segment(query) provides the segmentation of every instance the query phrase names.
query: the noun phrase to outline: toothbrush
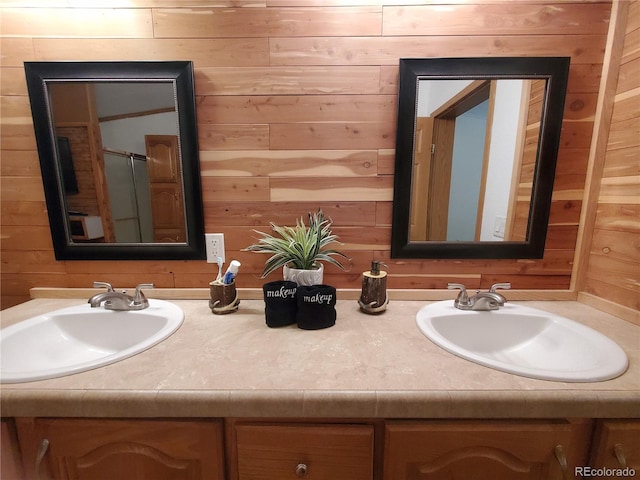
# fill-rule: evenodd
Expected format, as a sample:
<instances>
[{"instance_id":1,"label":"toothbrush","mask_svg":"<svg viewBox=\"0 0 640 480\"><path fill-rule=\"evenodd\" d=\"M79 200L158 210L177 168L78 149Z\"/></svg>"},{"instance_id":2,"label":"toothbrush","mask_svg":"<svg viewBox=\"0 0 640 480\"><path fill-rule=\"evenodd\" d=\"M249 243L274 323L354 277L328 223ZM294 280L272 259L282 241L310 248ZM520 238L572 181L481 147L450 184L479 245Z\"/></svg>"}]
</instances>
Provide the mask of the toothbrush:
<instances>
[{"instance_id":1,"label":"toothbrush","mask_svg":"<svg viewBox=\"0 0 640 480\"><path fill-rule=\"evenodd\" d=\"M217 259L218 270L218 274L215 281L217 283L221 283L222 281L222 271L224 263L222 257L218 256Z\"/></svg>"}]
</instances>

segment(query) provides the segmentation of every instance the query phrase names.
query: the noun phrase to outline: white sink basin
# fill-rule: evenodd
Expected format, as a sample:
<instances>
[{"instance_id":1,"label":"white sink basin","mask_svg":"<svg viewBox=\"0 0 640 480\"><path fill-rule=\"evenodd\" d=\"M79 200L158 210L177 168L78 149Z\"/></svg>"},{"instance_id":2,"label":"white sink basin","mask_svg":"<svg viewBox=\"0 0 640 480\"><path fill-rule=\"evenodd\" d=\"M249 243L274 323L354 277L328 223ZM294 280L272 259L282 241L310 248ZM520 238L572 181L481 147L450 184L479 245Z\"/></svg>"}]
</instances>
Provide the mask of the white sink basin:
<instances>
[{"instance_id":1,"label":"white sink basin","mask_svg":"<svg viewBox=\"0 0 640 480\"><path fill-rule=\"evenodd\" d=\"M416 321L419 328L432 342L453 354L482 365L510 373L532 378L568 382L596 382L614 378L627 371L628 361L625 352L611 339L588 327L563 317L529 307L508 303L494 311L465 311L454 308L452 299L427 305L418 312Z\"/></svg>"},{"instance_id":2,"label":"white sink basin","mask_svg":"<svg viewBox=\"0 0 640 480\"><path fill-rule=\"evenodd\" d=\"M14 383L48 379L81 372L120 361L143 351L161 342L177 330L183 322L184 313L177 305L161 300L150 299L148 308L137 311L113 311L102 308L91 308L88 303L55 311L28 319L0 330L0 383Z\"/></svg>"}]
</instances>

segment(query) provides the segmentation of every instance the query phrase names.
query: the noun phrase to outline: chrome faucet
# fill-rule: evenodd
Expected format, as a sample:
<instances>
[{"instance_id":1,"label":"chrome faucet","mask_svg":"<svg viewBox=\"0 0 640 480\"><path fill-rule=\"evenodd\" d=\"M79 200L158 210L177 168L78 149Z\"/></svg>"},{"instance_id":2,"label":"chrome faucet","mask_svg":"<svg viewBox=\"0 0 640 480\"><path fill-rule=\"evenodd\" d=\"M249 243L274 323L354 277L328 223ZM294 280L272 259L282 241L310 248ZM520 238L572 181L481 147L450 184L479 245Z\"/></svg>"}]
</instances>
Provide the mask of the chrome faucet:
<instances>
[{"instance_id":1,"label":"chrome faucet","mask_svg":"<svg viewBox=\"0 0 640 480\"><path fill-rule=\"evenodd\" d=\"M503 306L507 301L505 297L497 292L496 290L499 289L504 289L506 290L511 288L511 284L508 282L504 283L497 283L492 285L489 290L489 293L495 293L501 301L500 306Z\"/></svg>"},{"instance_id":2,"label":"chrome faucet","mask_svg":"<svg viewBox=\"0 0 640 480\"><path fill-rule=\"evenodd\" d=\"M448 289L459 289L460 292L454 302L454 307L463 310L474 310L478 311L497 310L507 301L504 296L496 292L497 289L508 289L511 287L510 283L499 283L492 285L488 292L476 292L476 294L470 297L464 285L455 283L448 283Z\"/></svg>"},{"instance_id":3,"label":"chrome faucet","mask_svg":"<svg viewBox=\"0 0 640 480\"><path fill-rule=\"evenodd\" d=\"M104 301L104 308L110 310L124 311L137 310L141 310L147 308L149 304L148 300L142 292L142 288L153 288L155 284L140 284L136 286L134 296L127 295L126 291L116 292L111 285L105 282L94 282L94 287L106 287L107 291L92 296L88 301L92 308L98 308Z\"/></svg>"}]
</instances>

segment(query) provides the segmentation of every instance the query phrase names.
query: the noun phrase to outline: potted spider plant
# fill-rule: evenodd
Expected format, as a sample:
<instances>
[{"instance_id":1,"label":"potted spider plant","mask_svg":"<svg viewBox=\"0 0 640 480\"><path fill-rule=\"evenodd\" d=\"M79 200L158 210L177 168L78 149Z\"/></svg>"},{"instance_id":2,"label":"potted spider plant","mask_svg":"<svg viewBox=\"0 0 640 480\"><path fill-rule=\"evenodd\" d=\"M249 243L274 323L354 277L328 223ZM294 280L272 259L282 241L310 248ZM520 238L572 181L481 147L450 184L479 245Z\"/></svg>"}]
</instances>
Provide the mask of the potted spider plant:
<instances>
[{"instance_id":1,"label":"potted spider plant","mask_svg":"<svg viewBox=\"0 0 640 480\"><path fill-rule=\"evenodd\" d=\"M300 285L318 285L323 283L323 262L327 262L341 269L346 270L343 264L335 257L349 258L346 255L328 247L332 243L336 242L338 237L331 232L332 220L326 217L321 209L314 213L308 212L308 227L304 222L303 218L297 219L295 226L280 226L270 223L273 234L253 230L261 236L256 243L242 250L273 255L265 263L262 279L282 266L285 280L293 281Z\"/></svg>"}]
</instances>

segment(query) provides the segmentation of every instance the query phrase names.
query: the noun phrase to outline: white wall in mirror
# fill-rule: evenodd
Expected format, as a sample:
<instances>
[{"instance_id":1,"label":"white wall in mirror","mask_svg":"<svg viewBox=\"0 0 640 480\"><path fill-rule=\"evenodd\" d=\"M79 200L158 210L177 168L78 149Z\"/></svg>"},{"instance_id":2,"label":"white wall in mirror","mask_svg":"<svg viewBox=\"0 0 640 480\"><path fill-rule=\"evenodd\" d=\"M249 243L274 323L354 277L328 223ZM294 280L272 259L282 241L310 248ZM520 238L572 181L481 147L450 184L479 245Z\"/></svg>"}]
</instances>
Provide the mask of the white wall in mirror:
<instances>
[{"instance_id":1,"label":"white wall in mirror","mask_svg":"<svg viewBox=\"0 0 640 480\"><path fill-rule=\"evenodd\" d=\"M99 118L134 113L142 111L176 108L175 84L171 81L154 82L145 81L141 82L94 82L96 95L96 106Z\"/></svg>"},{"instance_id":2,"label":"white wall in mirror","mask_svg":"<svg viewBox=\"0 0 640 480\"><path fill-rule=\"evenodd\" d=\"M497 81L494 108L493 125L492 125L485 200L482 218L481 241L492 241L503 240L503 238L495 235L496 219L507 217L510 200L512 178L518 174L520 161L522 157L522 146L519 142L521 138L520 134L525 127L522 108L526 105L526 101L522 101L525 90L525 80L512 80L502 79Z\"/></svg>"}]
</instances>

